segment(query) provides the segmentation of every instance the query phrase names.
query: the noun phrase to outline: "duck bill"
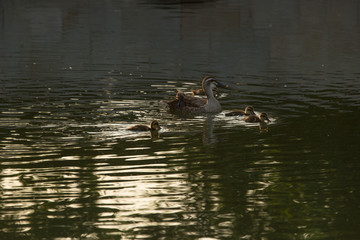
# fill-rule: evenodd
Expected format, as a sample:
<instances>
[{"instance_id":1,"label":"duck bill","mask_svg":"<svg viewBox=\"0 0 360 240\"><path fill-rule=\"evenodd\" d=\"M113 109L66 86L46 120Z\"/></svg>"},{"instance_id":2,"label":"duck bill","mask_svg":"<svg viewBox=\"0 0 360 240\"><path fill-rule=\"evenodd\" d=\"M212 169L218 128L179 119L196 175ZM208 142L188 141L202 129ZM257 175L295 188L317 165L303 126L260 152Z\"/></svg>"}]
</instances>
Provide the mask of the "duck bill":
<instances>
[{"instance_id":1,"label":"duck bill","mask_svg":"<svg viewBox=\"0 0 360 240\"><path fill-rule=\"evenodd\" d=\"M228 85L225 85L219 82L217 82L216 86L219 88L228 88Z\"/></svg>"},{"instance_id":2,"label":"duck bill","mask_svg":"<svg viewBox=\"0 0 360 240\"><path fill-rule=\"evenodd\" d=\"M267 116L266 119L268 122L271 122L269 118Z\"/></svg>"}]
</instances>

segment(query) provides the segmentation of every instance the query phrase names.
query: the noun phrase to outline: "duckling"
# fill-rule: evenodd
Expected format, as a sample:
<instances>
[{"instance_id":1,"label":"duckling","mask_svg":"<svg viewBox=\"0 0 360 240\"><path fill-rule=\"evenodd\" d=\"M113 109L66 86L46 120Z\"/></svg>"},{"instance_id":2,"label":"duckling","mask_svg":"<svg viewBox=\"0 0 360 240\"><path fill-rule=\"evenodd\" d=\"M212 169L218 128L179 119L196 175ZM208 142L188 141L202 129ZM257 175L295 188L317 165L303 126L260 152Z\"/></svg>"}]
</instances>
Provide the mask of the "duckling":
<instances>
[{"instance_id":1,"label":"duckling","mask_svg":"<svg viewBox=\"0 0 360 240\"><path fill-rule=\"evenodd\" d=\"M202 89L192 90L191 89L192 95L196 96L194 95L206 95L204 90L201 88Z\"/></svg>"},{"instance_id":2,"label":"duckling","mask_svg":"<svg viewBox=\"0 0 360 240\"><path fill-rule=\"evenodd\" d=\"M127 130L136 131L156 131L160 129L161 129L161 128L157 120L152 120L150 123L150 127L145 125L135 125L131 127L127 128Z\"/></svg>"},{"instance_id":3,"label":"duckling","mask_svg":"<svg viewBox=\"0 0 360 240\"><path fill-rule=\"evenodd\" d=\"M193 96L197 95L201 96L205 96L206 95L205 91L201 88L202 89L192 90L191 91ZM214 88L213 92L215 97L217 97L221 94L219 93L217 88Z\"/></svg>"},{"instance_id":4,"label":"duckling","mask_svg":"<svg viewBox=\"0 0 360 240\"><path fill-rule=\"evenodd\" d=\"M217 81L215 77L206 76L202 82L203 91L204 89L207 99L191 96L193 95L186 95L182 92L178 92L175 100L168 101L166 102L168 106L170 111L177 111L195 113L216 113L221 112L221 105L215 97L213 91L214 88L218 87L227 88L227 86Z\"/></svg>"},{"instance_id":5,"label":"duckling","mask_svg":"<svg viewBox=\"0 0 360 240\"><path fill-rule=\"evenodd\" d=\"M252 106L248 106L244 109L246 110L236 110L226 113L225 116L243 116L256 115L254 111L254 108Z\"/></svg>"},{"instance_id":6,"label":"duckling","mask_svg":"<svg viewBox=\"0 0 360 240\"><path fill-rule=\"evenodd\" d=\"M268 117L267 113L262 113L260 114L258 115L260 116L252 115L246 116L244 119L245 122L252 123L258 122L263 123L266 121L271 122L269 118Z\"/></svg>"},{"instance_id":7,"label":"duckling","mask_svg":"<svg viewBox=\"0 0 360 240\"><path fill-rule=\"evenodd\" d=\"M162 101L165 102L170 110L181 110L186 106L185 99L185 93L178 91L178 93L176 95L175 100L167 101Z\"/></svg>"}]
</instances>

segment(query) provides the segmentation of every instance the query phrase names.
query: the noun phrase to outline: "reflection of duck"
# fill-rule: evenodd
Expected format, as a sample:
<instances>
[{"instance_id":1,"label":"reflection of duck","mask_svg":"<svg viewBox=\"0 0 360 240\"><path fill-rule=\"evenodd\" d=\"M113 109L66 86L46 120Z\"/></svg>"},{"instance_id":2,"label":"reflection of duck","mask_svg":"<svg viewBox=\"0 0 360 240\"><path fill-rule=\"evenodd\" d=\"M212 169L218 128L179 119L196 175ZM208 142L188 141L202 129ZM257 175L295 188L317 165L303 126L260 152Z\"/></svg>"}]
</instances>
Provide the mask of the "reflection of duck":
<instances>
[{"instance_id":1,"label":"reflection of duck","mask_svg":"<svg viewBox=\"0 0 360 240\"><path fill-rule=\"evenodd\" d=\"M131 127L127 128L127 130L136 131L153 131L161 129L159 124L157 120L152 120L150 124L150 127L145 125L135 125Z\"/></svg>"},{"instance_id":2,"label":"reflection of duck","mask_svg":"<svg viewBox=\"0 0 360 240\"><path fill-rule=\"evenodd\" d=\"M244 109L246 110L236 110L226 113L225 116L244 116L255 115L254 108L252 106L248 106Z\"/></svg>"},{"instance_id":3,"label":"reflection of duck","mask_svg":"<svg viewBox=\"0 0 360 240\"><path fill-rule=\"evenodd\" d=\"M270 122L269 117L268 119L267 113L262 113L260 114L258 115L260 116L252 115L246 116L244 119L245 122L253 123L258 122L264 123L266 121Z\"/></svg>"},{"instance_id":4,"label":"reflection of duck","mask_svg":"<svg viewBox=\"0 0 360 240\"><path fill-rule=\"evenodd\" d=\"M204 145L211 145L217 142L218 140L216 134L214 134L214 117L215 116L211 115L206 116L206 117L203 130L202 139Z\"/></svg>"},{"instance_id":5,"label":"reflection of duck","mask_svg":"<svg viewBox=\"0 0 360 240\"><path fill-rule=\"evenodd\" d=\"M167 101L168 106L171 111L177 111L195 113L214 113L221 112L221 105L215 97L213 91L217 87L221 87L226 88L226 86L216 80L216 78L207 76L203 79L202 83L202 87L207 97L207 99L191 96L193 95L186 95L182 92L178 92L175 100Z\"/></svg>"}]
</instances>

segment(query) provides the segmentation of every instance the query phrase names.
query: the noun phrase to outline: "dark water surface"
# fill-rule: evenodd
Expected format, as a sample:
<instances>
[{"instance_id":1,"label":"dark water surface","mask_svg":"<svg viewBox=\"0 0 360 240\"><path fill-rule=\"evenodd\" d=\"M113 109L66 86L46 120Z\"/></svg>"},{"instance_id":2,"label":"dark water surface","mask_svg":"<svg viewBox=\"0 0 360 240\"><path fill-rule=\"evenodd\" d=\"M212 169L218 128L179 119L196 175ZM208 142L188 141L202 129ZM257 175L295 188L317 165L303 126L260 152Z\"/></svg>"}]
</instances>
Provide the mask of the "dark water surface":
<instances>
[{"instance_id":1,"label":"dark water surface","mask_svg":"<svg viewBox=\"0 0 360 240\"><path fill-rule=\"evenodd\" d=\"M358 1L174 1L44 1L0 0L0 239L355 239L360 239L360 6ZM225 111L217 115L179 116L167 112L161 101L172 98L178 90L188 91L199 88L201 79L210 73L231 87L221 91L220 101ZM268 127L244 123L240 117L225 117L224 112L252 104L258 112L267 112L272 120ZM158 119L163 129L157 134L128 132L126 128L135 124L147 124L153 119Z\"/></svg>"}]
</instances>

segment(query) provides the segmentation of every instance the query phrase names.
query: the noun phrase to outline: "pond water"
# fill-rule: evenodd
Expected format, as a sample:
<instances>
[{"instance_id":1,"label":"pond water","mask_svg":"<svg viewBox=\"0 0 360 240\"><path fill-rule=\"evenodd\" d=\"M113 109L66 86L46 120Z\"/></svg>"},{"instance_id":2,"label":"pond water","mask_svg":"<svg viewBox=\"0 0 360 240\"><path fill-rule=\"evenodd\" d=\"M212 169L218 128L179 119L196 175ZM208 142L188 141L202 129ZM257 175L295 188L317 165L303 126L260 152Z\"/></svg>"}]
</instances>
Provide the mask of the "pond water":
<instances>
[{"instance_id":1,"label":"pond water","mask_svg":"<svg viewBox=\"0 0 360 240\"><path fill-rule=\"evenodd\" d=\"M360 112L360 6L358 1L200 1L156 1L146 0L124 1L19 1L2 1L0 7L0 239L341 239L360 239ZM161 102L173 98L178 90L189 92L200 87L201 78L211 74L230 87L221 91L219 98L224 112L211 115L182 116L169 113ZM267 112L272 122L266 126L244 123L241 117L225 117L225 113L233 109L242 109L250 104L259 112ZM156 134L130 132L125 129L134 124L147 124L156 118L163 128Z\"/></svg>"}]
</instances>

